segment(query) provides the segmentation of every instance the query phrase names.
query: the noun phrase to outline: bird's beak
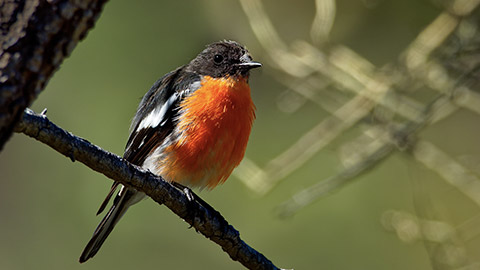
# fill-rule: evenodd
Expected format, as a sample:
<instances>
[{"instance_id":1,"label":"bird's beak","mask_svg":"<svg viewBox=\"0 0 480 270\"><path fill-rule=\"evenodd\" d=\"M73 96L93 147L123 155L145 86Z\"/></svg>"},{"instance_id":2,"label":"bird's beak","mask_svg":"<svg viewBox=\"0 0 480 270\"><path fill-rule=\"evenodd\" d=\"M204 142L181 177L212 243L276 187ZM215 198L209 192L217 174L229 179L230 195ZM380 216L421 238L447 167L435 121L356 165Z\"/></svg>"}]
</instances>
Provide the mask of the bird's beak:
<instances>
[{"instance_id":1,"label":"bird's beak","mask_svg":"<svg viewBox=\"0 0 480 270\"><path fill-rule=\"evenodd\" d=\"M247 69L250 69L262 67L262 64L260 62L252 61L248 61L250 62L242 63L241 63L237 65Z\"/></svg>"}]
</instances>

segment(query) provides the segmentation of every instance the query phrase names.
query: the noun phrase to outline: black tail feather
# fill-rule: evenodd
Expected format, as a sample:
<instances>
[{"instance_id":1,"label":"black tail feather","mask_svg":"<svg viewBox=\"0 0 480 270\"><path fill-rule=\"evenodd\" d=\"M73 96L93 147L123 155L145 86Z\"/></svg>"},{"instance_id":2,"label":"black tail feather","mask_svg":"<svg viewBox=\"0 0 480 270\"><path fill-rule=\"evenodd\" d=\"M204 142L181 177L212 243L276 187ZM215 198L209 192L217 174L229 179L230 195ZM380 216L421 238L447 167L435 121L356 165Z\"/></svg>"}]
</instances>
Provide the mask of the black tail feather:
<instances>
[{"instance_id":1,"label":"black tail feather","mask_svg":"<svg viewBox=\"0 0 480 270\"><path fill-rule=\"evenodd\" d=\"M105 199L102 203L98 211L97 210L97 215L99 215L103 211L110 200L111 197L116 190L117 188L120 184L119 182L114 182L111 188L111 189L107 195Z\"/></svg>"},{"instance_id":2,"label":"black tail feather","mask_svg":"<svg viewBox=\"0 0 480 270\"><path fill-rule=\"evenodd\" d=\"M98 251L119 220L123 215L126 211L130 205L129 201L135 191L131 191L125 188L125 192L120 192L115 199L113 205L97 227L92 237L86 246L79 259L79 262L82 263L93 257ZM111 196L110 192L108 196Z\"/></svg>"}]
</instances>

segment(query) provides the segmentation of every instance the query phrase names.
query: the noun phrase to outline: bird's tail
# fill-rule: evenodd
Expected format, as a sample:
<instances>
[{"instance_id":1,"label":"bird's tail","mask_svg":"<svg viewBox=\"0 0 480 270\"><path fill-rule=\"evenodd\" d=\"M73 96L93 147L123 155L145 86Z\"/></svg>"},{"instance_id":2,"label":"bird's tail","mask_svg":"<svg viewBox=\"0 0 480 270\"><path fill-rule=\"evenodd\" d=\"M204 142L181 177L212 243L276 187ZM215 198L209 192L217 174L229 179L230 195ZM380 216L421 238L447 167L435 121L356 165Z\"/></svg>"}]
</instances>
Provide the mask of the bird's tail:
<instances>
[{"instance_id":1,"label":"bird's tail","mask_svg":"<svg viewBox=\"0 0 480 270\"><path fill-rule=\"evenodd\" d=\"M136 195L137 191L125 188L123 185L122 188L118 194L115 198L112 206L106 215L102 220L95 230L92 237L86 246L79 259L79 262L82 263L93 257L98 251L102 245L117 223L130 206L134 203L138 202L138 200L134 202ZM103 208L105 206L102 204Z\"/></svg>"}]
</instances>

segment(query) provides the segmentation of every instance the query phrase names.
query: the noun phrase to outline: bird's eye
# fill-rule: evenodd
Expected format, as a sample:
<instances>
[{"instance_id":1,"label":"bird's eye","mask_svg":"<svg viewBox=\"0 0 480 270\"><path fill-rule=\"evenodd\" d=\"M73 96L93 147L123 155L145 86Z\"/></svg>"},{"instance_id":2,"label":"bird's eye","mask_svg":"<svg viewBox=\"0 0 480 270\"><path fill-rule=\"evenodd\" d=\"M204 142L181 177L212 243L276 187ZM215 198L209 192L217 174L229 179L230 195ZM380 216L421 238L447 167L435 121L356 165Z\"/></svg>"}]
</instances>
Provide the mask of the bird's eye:
<instances>
[{"instance_id":1,"label":"bird's eye","mask_svg":"<svg viewBox=\"0 0 480 270\"><path fill-rule=\"evenodd\" d=\"M214 62L217 63L221 63L223 60L224 59L222 55L217 54L217 55L214 56Z\"/></svg>"}]
</instances>

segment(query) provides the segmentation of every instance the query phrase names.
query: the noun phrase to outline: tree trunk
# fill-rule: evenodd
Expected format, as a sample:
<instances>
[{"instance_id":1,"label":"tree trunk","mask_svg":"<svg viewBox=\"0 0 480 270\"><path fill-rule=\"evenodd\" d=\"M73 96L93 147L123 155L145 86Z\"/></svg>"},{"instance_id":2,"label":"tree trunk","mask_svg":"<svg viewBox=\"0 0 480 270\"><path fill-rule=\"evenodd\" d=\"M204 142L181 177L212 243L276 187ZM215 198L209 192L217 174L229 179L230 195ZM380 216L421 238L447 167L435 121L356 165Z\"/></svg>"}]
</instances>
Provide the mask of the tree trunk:
<instances>
[{"instance_id":1,"label":"tree trunk","mask_svg":"<svg viewBox=\"0 0 480 270\"><path fill-rule=\"evenodd\" d=\"M62 1L48 0L0 0L0 139L0 151L11 135L15 124L20 118L25 108L30 105L37 96L44 88L46 84L65 57L69 55L78 42L84 38L88 30L92 28L101 11L106 0L66 0Z\"/></svg>"}]
</instances>

